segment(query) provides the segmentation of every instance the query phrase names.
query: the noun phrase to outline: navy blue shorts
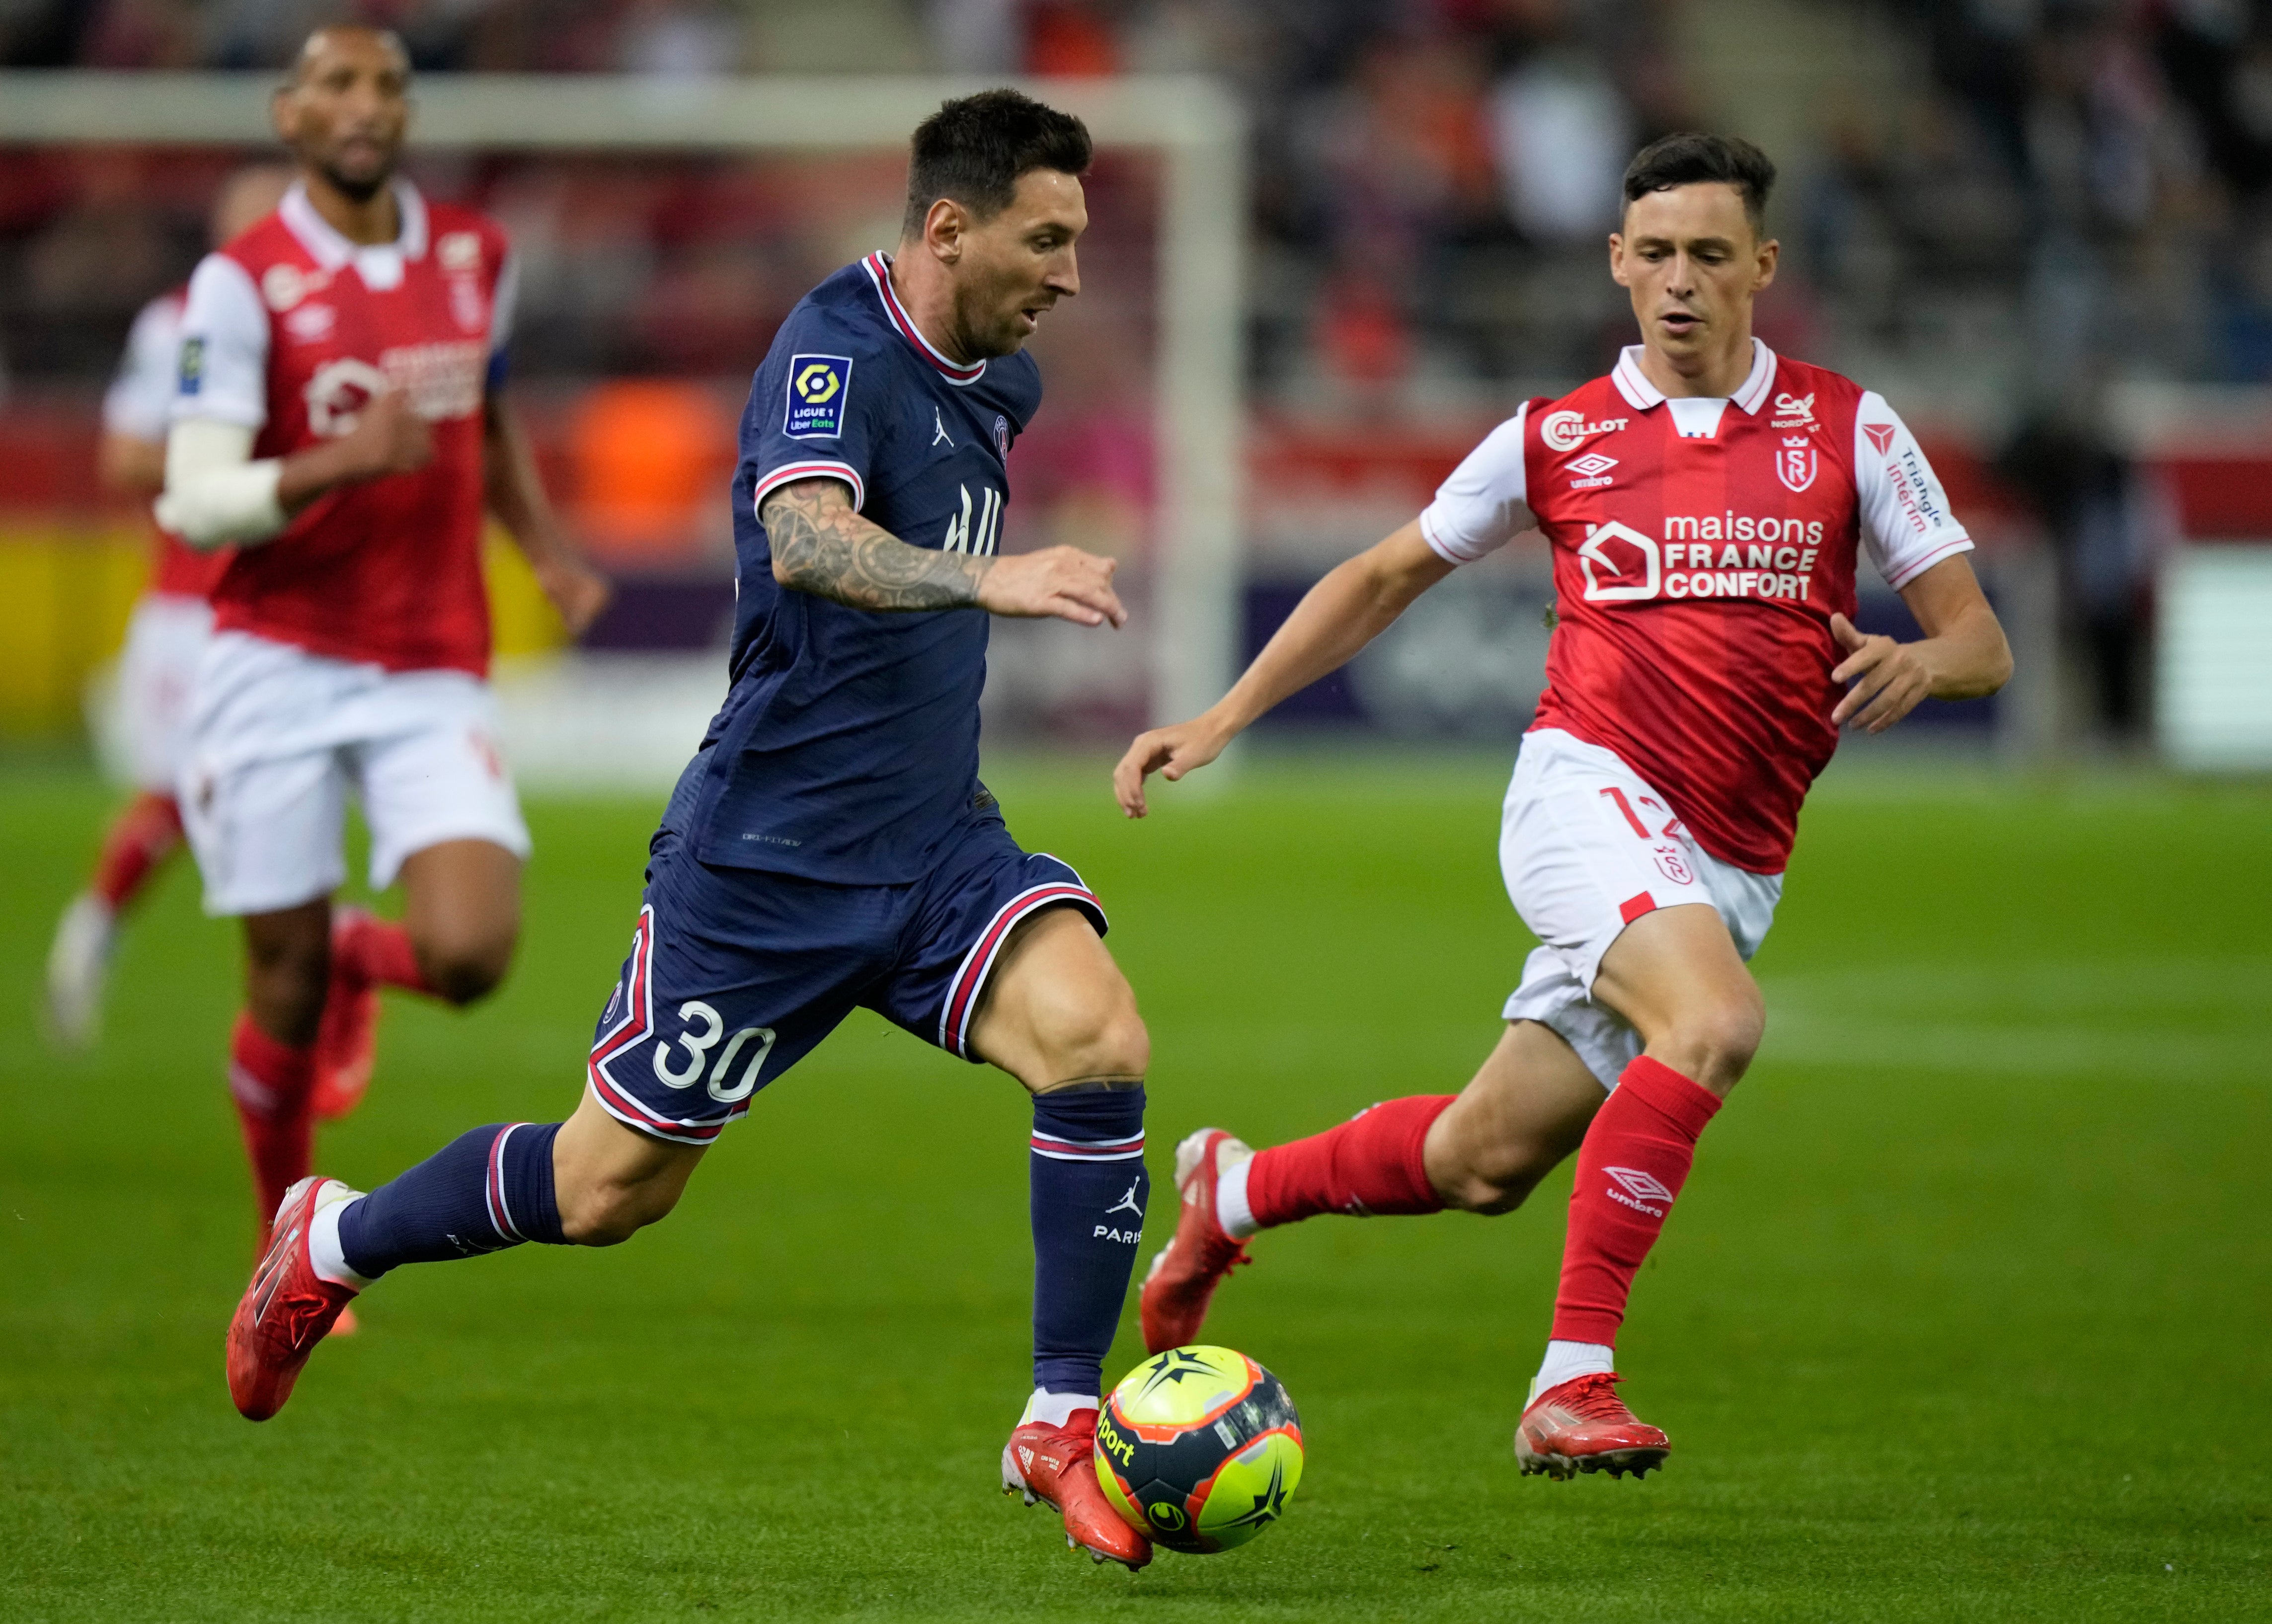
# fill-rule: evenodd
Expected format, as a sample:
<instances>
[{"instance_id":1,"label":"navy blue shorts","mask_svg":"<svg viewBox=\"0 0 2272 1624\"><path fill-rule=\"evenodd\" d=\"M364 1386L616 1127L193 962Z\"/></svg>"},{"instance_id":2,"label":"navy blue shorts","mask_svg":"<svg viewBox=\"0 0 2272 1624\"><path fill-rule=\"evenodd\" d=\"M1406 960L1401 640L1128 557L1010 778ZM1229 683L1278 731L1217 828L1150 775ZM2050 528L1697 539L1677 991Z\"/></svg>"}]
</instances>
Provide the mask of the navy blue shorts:
<instances>
[{"instance_id":1,"label":"navy blue shorts","mask_svg":"<svg viewBox=\"0 0 2272 1624\"><path fill-rule=\"evenodd\" d=\"M1078 906L1102 934L1108 924L1100 903L1071 867L1050 856L1023 852L998 817L980 817L942 846L928 875L906 885L847 887L759 871L713 866L696 860L679 834L666 827L654 840L639 918L621 977L599 1021L587 1075L596 1099L617 1119L659 1139L705 1146L748 1109L751 1097L811 1051L856 1007L870 1007L914 1034L965 1058L972 1017L1003 944L1017 923L1050 906Z\"/></svg>"}]
</instances>

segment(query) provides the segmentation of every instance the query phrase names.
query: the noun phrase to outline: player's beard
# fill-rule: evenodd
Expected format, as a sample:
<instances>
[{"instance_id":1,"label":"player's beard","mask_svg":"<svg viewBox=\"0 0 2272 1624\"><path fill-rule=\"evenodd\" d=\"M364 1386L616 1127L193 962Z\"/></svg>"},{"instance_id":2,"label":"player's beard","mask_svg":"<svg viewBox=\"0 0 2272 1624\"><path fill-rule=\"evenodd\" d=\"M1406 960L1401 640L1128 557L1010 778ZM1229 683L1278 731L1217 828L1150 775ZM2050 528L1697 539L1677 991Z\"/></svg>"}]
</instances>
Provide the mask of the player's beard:
<instances>
[{"instance_id":1,"label":"player's beard","mask_svg":"<svg viewBox=\"0 0 2272 1624\"><path fill-rule=\"evenodd\" d=\"M367 203L389 183L392 174L392 162L383 166L374 174L367 176L351 174L334 161L324 161L318 163L318 169L330 185L357 204Z\"/></svg>"}]
</instances>

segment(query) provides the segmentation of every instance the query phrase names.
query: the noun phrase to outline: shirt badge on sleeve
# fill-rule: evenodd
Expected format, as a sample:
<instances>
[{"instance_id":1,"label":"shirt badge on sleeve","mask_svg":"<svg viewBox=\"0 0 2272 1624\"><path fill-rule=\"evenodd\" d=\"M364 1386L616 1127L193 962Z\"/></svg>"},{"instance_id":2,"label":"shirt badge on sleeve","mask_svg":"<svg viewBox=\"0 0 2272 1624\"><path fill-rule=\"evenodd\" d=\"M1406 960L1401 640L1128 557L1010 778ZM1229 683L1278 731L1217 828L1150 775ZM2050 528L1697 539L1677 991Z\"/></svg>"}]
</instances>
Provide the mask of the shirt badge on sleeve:
<instances>
[{"instance_id":1,"label":"shirt badge on sleeve","mask_svg":"<svg viewBox=\"0 0 2272 1624\"><path fill-rule=\"evenodd\" d=\"M842 431L844 402L848 394L852 364L850 357L815 355L794 355L789 368L784 433L788 438L803 439L840 437Z\"/></svg>"},{"instance_id":2,"label":"shirt badge on sleeve","mask_svg":"<svg viewBox=\"0 0 2272 1624\"><path fill-rule=\"evenodd\" d=\"M178 369L178 392L183 395L195 395L200 393L205 370L204 363L205 341L202 337L192 336L184 340L180 349Z\"/></svg>"}]
</instances>

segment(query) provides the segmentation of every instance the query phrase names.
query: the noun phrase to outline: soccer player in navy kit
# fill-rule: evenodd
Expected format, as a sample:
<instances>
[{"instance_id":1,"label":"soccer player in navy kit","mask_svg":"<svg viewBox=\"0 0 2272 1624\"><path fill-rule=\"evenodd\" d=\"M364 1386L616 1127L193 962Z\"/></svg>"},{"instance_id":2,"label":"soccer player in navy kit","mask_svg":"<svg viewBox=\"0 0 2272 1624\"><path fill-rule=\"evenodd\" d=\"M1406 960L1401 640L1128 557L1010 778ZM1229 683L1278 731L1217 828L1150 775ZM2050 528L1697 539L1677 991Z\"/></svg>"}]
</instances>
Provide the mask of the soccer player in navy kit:
<instances>
[{"instance_id":1,"label":"soccer player in navy kit","mask_svg":"<svg viewBox=\"0 0 2272 1624\"><path fill-rule=\"evenodd\" d=\"M977 775L980 695L990 613L1122 625L1111 561L1065 547L997 557L1009 447L1040 403L1039 370L1021 348L1043 311L1079 289L1074 243L1087 222L1080 183L1091 147L1080 121L1001 89L947 103L916 132L901 243L835 273L792 311L758 373L743 420L735 502L739 575L730 694L673 795L651 847L646 895L621 980L601 1016L579 1107L566 1123L482 1126L366 1196L323 1178L294 1186L228 1333L231 1396L254 1420L280 1410L308 1355L355 1293L394 1266L495 1251L524 1241L613 1245L670 1211L707 1144L855 1007L868 1007L940 1047L1013 1074L1034 1096L1029 1194L1035 1254L1034 1393L1003 1454L1004 1487L1060 1510L1070 1542L1135 1568L1151 1549L1104 1501L1089 1463L1102 1369L1125 1293L1147 1191L1142 1159L1147 1035L1129 987L1104 947L1102 909L1069 865L1018 847Z\"/></svg>"}]
</instances>

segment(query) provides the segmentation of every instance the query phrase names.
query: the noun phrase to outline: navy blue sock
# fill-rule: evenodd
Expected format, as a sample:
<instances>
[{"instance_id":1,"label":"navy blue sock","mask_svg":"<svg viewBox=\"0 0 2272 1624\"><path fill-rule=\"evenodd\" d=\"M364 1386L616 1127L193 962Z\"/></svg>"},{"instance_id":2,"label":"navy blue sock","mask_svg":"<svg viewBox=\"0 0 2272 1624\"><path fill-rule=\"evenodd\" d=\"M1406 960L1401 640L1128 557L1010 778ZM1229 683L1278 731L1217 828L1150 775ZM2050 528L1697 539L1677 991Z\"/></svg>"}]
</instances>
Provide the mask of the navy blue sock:
<instances>
[{"instance_id":1,"label":"navy blue sock","mask_svg":"<svg viewBox=\"0 0 2272 1624\"><path fill-rule=\"evenodd\" d=\"M433 1156L348 1206L339 1218L340 1251L350 1269L366 1279L375 1279L398 1265L477 1255L528 1241L565 1245L555 1194L551 1148L562 1124L495 1124L467 1132Z\"/></svg>"},{"instance_id":2,"label":"navy blue sock","mask_svg":"<svg viewBox=\"0 0 2272 1624\"><path fill-rule=\"evenodd\" d=\"M1117 1329L1140 1239L1149 1184L1142 1158L1145 1091L1138 1088L1035 1096L1029 1164L1032 1230L1035 1257L1034 1376L1036 1387L1053 1393L1102 1394L1102 1365Z\"/></svg>"}]
</instances>

